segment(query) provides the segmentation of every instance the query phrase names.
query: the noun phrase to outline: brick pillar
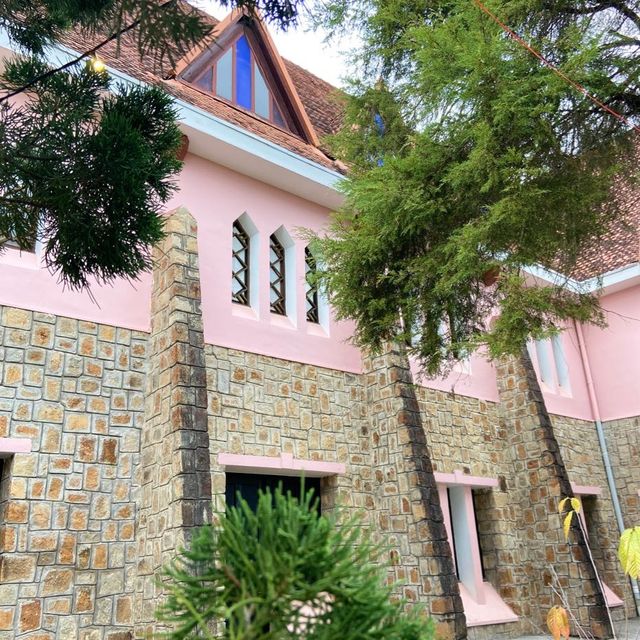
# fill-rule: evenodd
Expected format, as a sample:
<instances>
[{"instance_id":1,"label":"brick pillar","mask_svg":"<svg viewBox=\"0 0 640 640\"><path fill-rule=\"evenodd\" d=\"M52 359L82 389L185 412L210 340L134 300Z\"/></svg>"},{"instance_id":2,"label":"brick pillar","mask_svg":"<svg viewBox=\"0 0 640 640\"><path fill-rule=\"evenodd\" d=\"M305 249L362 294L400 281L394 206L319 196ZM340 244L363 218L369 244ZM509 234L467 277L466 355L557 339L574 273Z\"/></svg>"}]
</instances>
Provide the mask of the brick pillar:
<instances>
[{"instance_id":1,"label":"brick pillar","mask_svg":"<svg viewBox=\"0 0 640 640\"><path fill-rule=\"evenodd\" d=\"M575 616L583 627L590 630L596 638L610 637L611 633L601 592L588 558L585 540L575 519L570 536L571 544L565 543L562 527L562 518L557 511L560 498L572 495L569 478L528 352L524 349L520 357L506 357L496 362L502 426L514 472L509 480L508 490L514 517L515 546L501 554L500 573L503 582L510 582L520 614L544 628L549 606L559 603L549 585L551 576L549 567L553 566L560 579Z\"/></svg>"},{"instance_id":2,"label":"brick pillar","mask_svg":"<svg viewBox=\"0 0 640 640\"><path fill-rule=\"evenodd\" d=\"M371 428L372 462L374 481L375 525L391 549L390 579L399 583L399 594L408 600L423 603L436 621L440 638L451 640L466 639L466 625L450 548L447 537L432 467L407 357L402 348L392 347L379 357L367 357L364 361L366 396Z\"/></svg>"},{"instance_id":3,"label":"brick pillar","mask_svg":"<svg viewBox=\"0 0 640 640\"><path fill-rule=\"evenodd\" d=\"M178 549L185 544L193 527L210 521L211 489L207 419L207 391L197 246L197 223L186 209L180 207L168 216L165 227L166 236L154 252L150 348L140 466L137 479L141 487L137 537L138 543L138 556L136 592L136 631L145 633L152 630L152 623L161 592L156 582L159 569L175 556Z\"/></svg>"}]
</instances>

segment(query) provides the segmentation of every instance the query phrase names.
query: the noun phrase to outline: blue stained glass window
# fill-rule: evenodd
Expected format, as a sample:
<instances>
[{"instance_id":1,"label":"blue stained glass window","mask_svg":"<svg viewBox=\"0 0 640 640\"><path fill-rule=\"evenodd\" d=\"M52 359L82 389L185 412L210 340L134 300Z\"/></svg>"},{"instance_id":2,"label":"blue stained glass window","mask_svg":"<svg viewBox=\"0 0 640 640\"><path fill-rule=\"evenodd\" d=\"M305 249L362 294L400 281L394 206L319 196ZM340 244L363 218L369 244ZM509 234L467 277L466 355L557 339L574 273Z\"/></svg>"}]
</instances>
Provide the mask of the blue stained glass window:
<instances>
[{"instance_id":1,"label":"blue stained glass window","mask_svg":"<svg viewBox=\"0 0 640 640\"><path fill-rule=\"evenodd\" d=\"M251 53L250 45L244 35L238 39L236 46L236 98L237 104L248 109L252 109Z\"/></svg>"}]
</instances>

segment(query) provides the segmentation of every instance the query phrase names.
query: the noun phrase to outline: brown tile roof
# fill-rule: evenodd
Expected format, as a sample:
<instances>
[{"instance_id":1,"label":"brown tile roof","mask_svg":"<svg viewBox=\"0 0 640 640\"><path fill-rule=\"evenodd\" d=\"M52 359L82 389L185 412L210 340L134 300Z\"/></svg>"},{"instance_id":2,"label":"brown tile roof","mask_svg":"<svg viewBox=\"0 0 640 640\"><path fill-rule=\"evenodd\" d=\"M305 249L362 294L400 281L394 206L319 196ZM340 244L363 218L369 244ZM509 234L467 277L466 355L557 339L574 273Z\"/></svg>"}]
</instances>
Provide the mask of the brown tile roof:
<instances>
[{"instance_id":1,"label":"brown tile roof","mask_svg":"<svg viewBox=\"0 0 640 640\"><path fill-rule=\"evenodd\" d=\"M622 179L618 179L612 190L612 196L617 202L619 213L612 222L604 237L592 243L583 253L578 260L572 276L581 281L640 262L640 188Z\"/></svg>"},{"instance_id":2,"label":"brown tile roof","mask_svg":"<svg viewBox=\"0 0 640 640\"><path fill-rule=\"evenodd\" d=\"M119 52L113 42L100 49L99 55L108 65L141 81L162 86L172 95L206 111L213 115L238 126L317 163L337 171L342 171L342 165L336 162L322 146L313 146L297 135L282 129L252 113L193 86L171 77L171 71L154 68L153 61L139 58L134 42L129 34L121 39ZM343 112L339 90L309 72L285 59L284 63L291 77L300 99L319 138L338 130ZM97 43L102 36L89 37L74 31L63 38L63 43L77 51L84 51ZM213 25L219 23L216 19L205 14Z\"/></svg>"},{"instance_id":3,"label":"brown tile roof","mask_svg":"<svg viewBox=\"0 0 640 640\"><path fill-rule=\"evenodd\" d=\"M282 129L237 106L179 80L169 78L170 72L154 69L153 62L139 59L136 48L131 39L125 36L122 40L118 56L114 43L100 49L100 55L109 65L142 81L163 86L169 93L222 119L254 133L297 154L337 171L344 172L344 164L335 161L321 146L313 146L298 136ZM571 276L581 281L640 261L640 189L621 180L612 191L619 201L622 214L613 222L607 235L593 244L582 254ZM312 125L320 138L336 132L340 126L344 113L343 92L299 66L287 60L283 61ZM96 36L92 39L83 34L72 33L64 37L63 42L77 51L84 51L100 39ZM214 17L204 14L213 26L219 23Z\"/></svg>"}]
</instances>

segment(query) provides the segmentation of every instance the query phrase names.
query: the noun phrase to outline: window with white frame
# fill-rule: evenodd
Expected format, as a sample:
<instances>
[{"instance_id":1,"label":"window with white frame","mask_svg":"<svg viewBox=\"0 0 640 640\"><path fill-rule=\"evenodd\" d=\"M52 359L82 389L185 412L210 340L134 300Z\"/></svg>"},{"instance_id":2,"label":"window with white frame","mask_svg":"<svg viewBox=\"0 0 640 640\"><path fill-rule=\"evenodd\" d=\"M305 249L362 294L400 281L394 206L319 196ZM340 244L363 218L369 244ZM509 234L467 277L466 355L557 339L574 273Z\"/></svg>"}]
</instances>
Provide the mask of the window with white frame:
<instances>
[{"instance_id":1,"label":"window with white frame","mask_svg":"<svg viewBox=\"0 0 640 640\"><path fill-rule=\"evenodd\" d=\"M296 320L296 303L297 299L296 278L295 243L285 227L281 225L269 238L269 300L271 313L287 317L289 321L295 324Z\"/></svg>"},{"instance_id":2,"label":"window with white frame","mask_svg":"<svg viewBox=\"0 0 640 640\"><path fill-rule=\"evenodd\" d=\"M580 499L581 507L578 515L597 567L600 573L605 599L609 607L623 606L624 602L605 582L602 576L604 567L603 549L600 539L599 529L608 527L608 523L602 521L599 505L599 499L602 494L602 489L598 486L577 485L571 482L574 495Z\"/></svg>"},{"instance_id":3,"label":"window with white frame","mask_svg":"<svg viewBox=\"0 0 640 640\"><path fill-rule=\"evenodd\" d=\"M250 305L250 239L249 235L238 219L233 224L232 253L232 301L243 305Z\"/></svg>"},{"instance_id":4,"label":"window with white frame","mask_svg":"<svg viewBox=\"0 0 640 640\"><path fill-rule=\"evenodd\" d=\"M537 364L537 371L540 383L548 390L567 395L571 393L569 370L563 343L562 334L556 334L550 338L542 340L536 340L529 343L529 351L532 358Z\"/></svg>"},{"instance_id":5,"label":"window with white frame","mask_svg":"<svg viewBox=\"0 0 640 640\"><path fill-rule=\"evenodd\" d=\"M233 222L231 239L232 243L231 250L231 298L233 303L253 308L254 310L258 310L259 278L259 237L257 228L254 224L249 215L245 212Z\"/></svg>"},{"instance_id":6,"label":"window with white frame","mask_svg":"<svg viewBox=\"0 0 640 640\"><path fill-rule=\"evenodd\" d=\"M518 618L486 579L477 521L474 491L490 491L498 486L498 479L471 476L458 471L451 473L434 473L438 488L440 504L451 549L468 626L476 626L512 622Z\"/></svg>"}]
</instances>

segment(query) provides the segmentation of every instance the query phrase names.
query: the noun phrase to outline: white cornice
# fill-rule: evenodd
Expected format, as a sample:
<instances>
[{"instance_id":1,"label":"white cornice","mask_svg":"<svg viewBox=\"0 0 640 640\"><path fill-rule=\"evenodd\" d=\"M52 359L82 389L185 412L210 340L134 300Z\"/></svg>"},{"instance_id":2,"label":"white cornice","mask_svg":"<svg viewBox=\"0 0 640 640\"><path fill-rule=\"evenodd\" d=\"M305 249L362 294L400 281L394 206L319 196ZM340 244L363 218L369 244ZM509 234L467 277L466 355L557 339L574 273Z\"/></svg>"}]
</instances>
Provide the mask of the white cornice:
<instances>
[{"instance_id":1,"label":"white cornice","mask_svg":"<svg viewBox=\"0 0 640 640\"><path fill-rule=\"evenodd\" d=\"M567 277L553 270L540 266L529 267L524 270L535 279L554 284L563 286L577 293L597 293L601 295L609 294L640 284L640 263L636 263L607 272L602 275L582 281Z\"/></svg>"},{"instance_id":2,"label":"white cornice","mask_svg":"<svg viewBox=\"0 0 640 640\"><path fill-rule=\"evenodd\" d=\"M177 110L181 128L190 140L190 152L246 175L331 209L337 208L342 203L342 196L337 187L342 175L257 135L219 118L174 96L173 100ZM64 64L77 55L76 51L63 45L53 45L47 52L48 61L53 65ZM143 82L121 71L108 66L108 72L114 80L122 84L140 86ZM15 53L5 30L0 30L0 51L4 56Z\"/></svg>"}]
</instances>

